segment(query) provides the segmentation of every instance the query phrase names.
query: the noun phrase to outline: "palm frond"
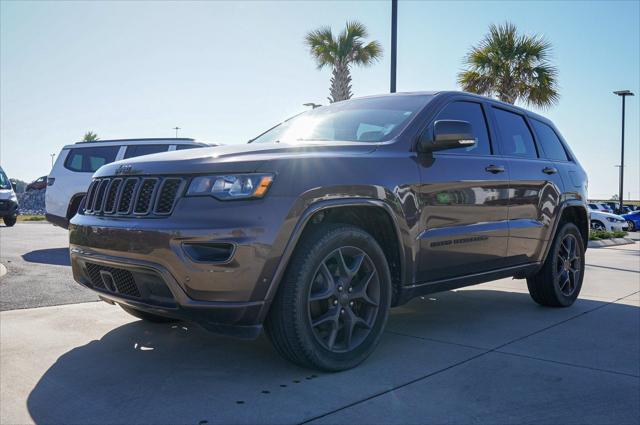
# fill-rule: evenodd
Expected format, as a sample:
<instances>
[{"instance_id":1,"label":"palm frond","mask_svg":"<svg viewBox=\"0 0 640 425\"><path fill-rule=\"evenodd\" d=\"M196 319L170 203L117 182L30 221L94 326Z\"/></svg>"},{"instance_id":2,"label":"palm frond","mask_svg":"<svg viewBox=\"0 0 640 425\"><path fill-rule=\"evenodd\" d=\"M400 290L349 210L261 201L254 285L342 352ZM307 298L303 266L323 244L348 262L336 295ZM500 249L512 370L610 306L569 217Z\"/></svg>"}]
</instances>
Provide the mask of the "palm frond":
<instances>
[{"instance_id":1,"label":"palm frond","mask_svg":"<svg viewBox=\"0 0 640 425\"><path fill-rule=\"evenodd\" d=\"M552 52L552 46L543 36L519 34L515 25L506 22L500 25L490 24L488 32L478 44L472 47L463 59L465 69L458 74L458 83L464 90L487 95L494 95L501 99L514 103L519 99L528 104L544 108L556 103L559 98L557 84L558 70L549 63Z\"/></svg>"}]
</instances>

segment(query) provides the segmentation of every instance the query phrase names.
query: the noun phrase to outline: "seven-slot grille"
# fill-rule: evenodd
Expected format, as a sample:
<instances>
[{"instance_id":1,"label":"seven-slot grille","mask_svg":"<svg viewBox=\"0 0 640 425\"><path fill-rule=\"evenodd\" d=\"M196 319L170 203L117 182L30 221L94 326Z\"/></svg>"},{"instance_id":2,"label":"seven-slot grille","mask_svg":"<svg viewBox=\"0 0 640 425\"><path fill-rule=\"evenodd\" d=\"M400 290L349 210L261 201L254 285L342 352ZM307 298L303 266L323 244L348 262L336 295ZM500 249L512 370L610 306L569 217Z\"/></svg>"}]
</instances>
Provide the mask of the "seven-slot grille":
<instances>
[{"instance_id":1,"label":"seven-slot grille","mask_svg":"<svg viewBox=\"0 0 640 425\"><path fill-rule=\"evenodd\" d=\"M94 179L89 188L86 195L84 213L95 215L115 215L124 216L128 215L143 216L165 216L170 215L184 187L185 179L177 177L117 177Z\"/></svg>"}]
</instances>

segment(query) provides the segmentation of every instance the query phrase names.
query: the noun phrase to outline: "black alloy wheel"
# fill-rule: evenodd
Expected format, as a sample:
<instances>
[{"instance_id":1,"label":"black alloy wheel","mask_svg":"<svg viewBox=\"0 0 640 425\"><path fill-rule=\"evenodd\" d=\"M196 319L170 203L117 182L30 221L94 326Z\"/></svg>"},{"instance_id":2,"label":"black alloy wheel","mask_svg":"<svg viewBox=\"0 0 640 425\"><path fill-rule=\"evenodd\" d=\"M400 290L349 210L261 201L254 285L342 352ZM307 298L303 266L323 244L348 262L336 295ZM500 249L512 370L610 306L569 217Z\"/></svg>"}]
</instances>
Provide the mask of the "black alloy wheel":
<instances>
[{"instance_id":1,"label":"black alloy wheel","mask_svg":"<svg viewBox=\"0 0 640 425\"><path fill-rule=\"evenodd\" d=\"M339 353L353 350L361 344L369 334L377 317L380 300L380 285L378 273L370 257L359 248L350 246L339 248L327 255L318 268L309 287L308 302L309 323L318 342L327 350Z\"/></svg>"}]
</instances>

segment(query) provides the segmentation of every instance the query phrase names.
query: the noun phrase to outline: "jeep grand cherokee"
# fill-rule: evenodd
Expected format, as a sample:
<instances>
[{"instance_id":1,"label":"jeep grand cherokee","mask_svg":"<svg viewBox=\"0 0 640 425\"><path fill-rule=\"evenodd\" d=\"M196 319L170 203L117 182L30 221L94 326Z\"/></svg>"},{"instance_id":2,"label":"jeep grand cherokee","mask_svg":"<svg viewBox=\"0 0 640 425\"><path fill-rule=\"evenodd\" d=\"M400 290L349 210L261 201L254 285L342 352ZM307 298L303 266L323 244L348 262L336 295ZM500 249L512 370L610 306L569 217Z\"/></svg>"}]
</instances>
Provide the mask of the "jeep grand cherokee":
<instances>
[{"instance_id":1,"label":"jeep grand cherokee","mask_svg":"<svg viewBox=\"0 0 640 425\"><path fill-rule=\"evenodd\" d=\"M340 102L303 113L267 131L247 144L164 153L106 164L96 172L80 211L71 221L69 236L74 279L137 317L153 321L189 320L215 332L250 338L258 336L263 327L279 353L299 365L331 371L347 369L365 360L379 341L391 307L401 305L416 296L512 276L526 280L533 301L546 306L569 307L578 296L583 281L585 244L589 227L586 203L586 175L557 129L549 120L520 108L483 97L457 92L421 92L377 96Z\"/></svg>"}]
</instances>

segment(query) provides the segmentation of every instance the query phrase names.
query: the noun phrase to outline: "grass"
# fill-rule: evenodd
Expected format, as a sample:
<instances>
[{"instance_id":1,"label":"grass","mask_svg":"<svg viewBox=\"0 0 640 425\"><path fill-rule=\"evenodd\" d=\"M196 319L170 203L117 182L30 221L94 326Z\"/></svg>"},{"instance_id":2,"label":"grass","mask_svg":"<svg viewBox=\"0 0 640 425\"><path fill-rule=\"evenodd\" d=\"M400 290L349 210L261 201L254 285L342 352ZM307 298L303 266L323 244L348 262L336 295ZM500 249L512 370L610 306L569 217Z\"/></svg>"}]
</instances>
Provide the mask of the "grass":
<instances>
[{"instance_id":1,"label":"grass","mask_svg":"<svg viewBox=\"0 0 640 425\"><path fill-rule=\"evenodd\" d=\"M620 231L616 231L612 232L600 230L592 230L589 235L589 240L598 240L616 238L622 238L626 236L628 232Z\"/></svg>"},{"instance_id":2,"label":"grass","mask_svg":"<svg viewBox=\"0 0 640 425\"><path fill-rule=\"evenodd\" d=\"M18 215L17 220L17 221L21 222L22 221L44 221L46 216L42 215Z\"/></svg>"}]
</instances>

